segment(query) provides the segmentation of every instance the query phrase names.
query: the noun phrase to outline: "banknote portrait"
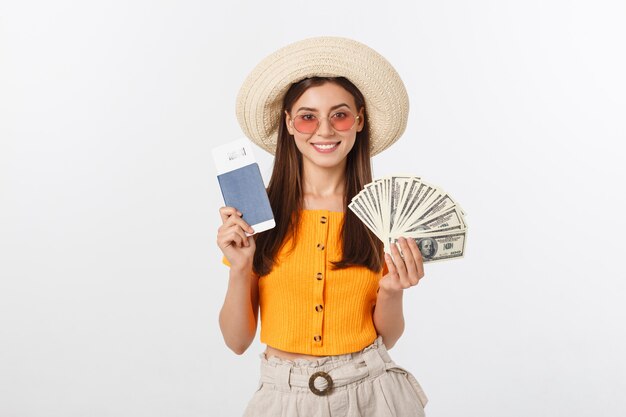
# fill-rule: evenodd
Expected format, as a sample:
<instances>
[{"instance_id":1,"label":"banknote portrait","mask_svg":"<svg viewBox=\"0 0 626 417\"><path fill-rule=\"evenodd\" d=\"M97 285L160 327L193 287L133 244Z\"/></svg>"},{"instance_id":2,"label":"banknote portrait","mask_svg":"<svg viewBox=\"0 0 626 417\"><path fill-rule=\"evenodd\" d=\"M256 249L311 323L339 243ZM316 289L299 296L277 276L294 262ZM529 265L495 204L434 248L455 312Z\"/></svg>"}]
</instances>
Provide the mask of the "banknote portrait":
<instances>
[{"instance_id":1,"label":"banknote portrait","mask_svg":"<svg viewBox=\"0 0 626 417\"><path fill-rule=\"evenodd\" d=\"M423 257L429 259L433 257L437 252L437 243L434 239L428 238L423 238L418 241L418 246Z\"/></svg>"}]
</instances>

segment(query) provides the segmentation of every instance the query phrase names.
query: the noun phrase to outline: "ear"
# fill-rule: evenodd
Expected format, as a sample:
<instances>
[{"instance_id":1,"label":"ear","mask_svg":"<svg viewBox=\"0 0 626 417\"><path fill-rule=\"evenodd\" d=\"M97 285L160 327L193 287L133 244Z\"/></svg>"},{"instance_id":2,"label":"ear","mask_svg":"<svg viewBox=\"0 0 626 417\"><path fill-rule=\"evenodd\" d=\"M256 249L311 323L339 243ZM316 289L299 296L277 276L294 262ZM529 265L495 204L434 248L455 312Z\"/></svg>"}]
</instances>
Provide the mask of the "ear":
<instances>
[{"instance_id":1,"label":"ear","mask_svg":"<svg viewBox=\"0 0 626 417\"><path fill-rule=\"evenodd\" d=\"M359 132L363 131L365 119L364 118L364 107L361 107L358 114L359 119L358 120L357 127L356 131Z\"/></svg>"},{"instance_id":2,"label":"ear","mask_svg":"<svg viewBox=\"0 0 626 417\"><path fill-rule=\"evenodd\" d=\"M291 117L287 111L285 109L285 124L288 131L290 135L294 135Z\"/></svg>"}]
</instances>

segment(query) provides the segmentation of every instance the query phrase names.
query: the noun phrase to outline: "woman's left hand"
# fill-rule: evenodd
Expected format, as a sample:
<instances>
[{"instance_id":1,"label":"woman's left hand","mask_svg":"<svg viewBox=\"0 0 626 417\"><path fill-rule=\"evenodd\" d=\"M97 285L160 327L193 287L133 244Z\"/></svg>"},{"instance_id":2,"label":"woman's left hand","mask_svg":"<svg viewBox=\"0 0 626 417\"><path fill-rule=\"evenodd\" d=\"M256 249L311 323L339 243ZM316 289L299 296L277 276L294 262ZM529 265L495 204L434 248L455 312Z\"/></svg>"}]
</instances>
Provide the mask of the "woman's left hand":
<instances>
[{"instance_id":1,"label":"woman's left hand","mask_svg":"<svg viewBox=\"0 0 626 417\"><path fill-rule=\"evenodd\" d=\"M396 244L391 244L391 251L393 255L393 259L389 254L385 253L385 261L389 272L379 281L379 288L389 293L395 293L416 285L424 275L423 259L420 251L414 239L407 239L402 237L396 242L400 245L403 255L401 256Z\"/></svg>"}]
</instances>

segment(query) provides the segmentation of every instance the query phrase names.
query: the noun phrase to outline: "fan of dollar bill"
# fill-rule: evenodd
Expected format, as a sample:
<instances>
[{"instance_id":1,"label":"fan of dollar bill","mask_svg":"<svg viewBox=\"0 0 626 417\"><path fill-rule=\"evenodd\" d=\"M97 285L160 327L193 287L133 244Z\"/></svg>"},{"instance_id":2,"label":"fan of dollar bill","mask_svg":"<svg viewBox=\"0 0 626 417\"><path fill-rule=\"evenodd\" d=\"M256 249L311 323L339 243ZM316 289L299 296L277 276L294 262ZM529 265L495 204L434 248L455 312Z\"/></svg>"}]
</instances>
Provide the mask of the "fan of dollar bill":
<instances>
[{"instance_id":1,"label":"fan of dollar bill","mask_svg":"<svg viewBox=\"0 0 626 417\"><path fill-rule=\"evenodd\" d=\"M399 237L415 240L422 254L424 262L438 261L463 257L466 242L467 226L464 220L465 214L459 205L441 188L424 182L420 177L408 176L388 176L375 180L368 184L353 198L348 206L367 227L384 243L385 252L391 253L391 245L396 243Z\"/></svg>"}]
</instances>

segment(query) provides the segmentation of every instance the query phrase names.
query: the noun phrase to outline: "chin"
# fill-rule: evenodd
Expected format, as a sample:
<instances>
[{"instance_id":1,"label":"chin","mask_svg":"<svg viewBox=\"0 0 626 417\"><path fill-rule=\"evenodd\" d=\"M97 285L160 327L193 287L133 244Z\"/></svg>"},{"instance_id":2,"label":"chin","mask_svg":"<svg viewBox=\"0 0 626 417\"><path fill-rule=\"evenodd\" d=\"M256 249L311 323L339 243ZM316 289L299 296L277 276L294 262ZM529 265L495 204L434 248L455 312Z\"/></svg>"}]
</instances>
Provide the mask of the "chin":
<instances>
[{"instance_id":1,"label":"chin","mask_svg":"<svg viewBox=\"0 0 626 417\"><path fill-rule=\"evenodd\" d=\"M339 156L334 154L331 158L327 157L326 158L322 157L321 158L317 155L307 157L310 163L323 168L332 168L345 163L348 155Z\"/></svg>"}]
</instances>

